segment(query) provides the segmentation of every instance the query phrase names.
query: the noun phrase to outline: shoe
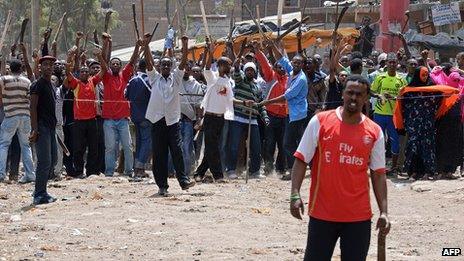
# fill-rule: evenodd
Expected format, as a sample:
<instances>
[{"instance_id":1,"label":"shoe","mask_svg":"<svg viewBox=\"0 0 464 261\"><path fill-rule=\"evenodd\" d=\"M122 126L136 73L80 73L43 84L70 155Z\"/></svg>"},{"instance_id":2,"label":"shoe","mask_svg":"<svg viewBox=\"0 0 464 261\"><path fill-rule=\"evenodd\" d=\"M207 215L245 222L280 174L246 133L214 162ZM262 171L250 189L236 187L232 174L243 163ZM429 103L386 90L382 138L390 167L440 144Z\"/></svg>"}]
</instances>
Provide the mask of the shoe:
<instances>
[{"instance_id":1,"label":"shoe","mask_svg":"<svg viewBox=\"0 0 464 261\"><path fill-rule=\"evenodd\" d=\"M194 178L195 182L202 182L203 181L203 177L201 177L201 176L196 174L195 176L194 174Z\"/></svg>"},{"instance_id":2,"label":"shoe","mask_svg":"<svg viewBox=\"0 0 464 261\"><path fill-rule=\"evenodd\" d=\"M202 180L203 183L214 183L214 178L210 175L205 175Z\"/></svg>"},{"instance_id":3,"label":"shoe","mask_svg":"<svg viewBox=\"0 0 464 261\"><path fill-rule=\"evenodd\" d=\"M160 188L158 192L158 195L161 196L165 196L169 193L168 192L167 188Z\"/></svg>"},{"instance_id":4,"label":"shoe","mask_svg":"<svg viewBox=\"0 0 464 261\"><path fill-rule=\"evenodd\" d=\"M18 175L19 174L11 174L10 172L9 176L9 180L12 181L17 182L19 178Z\"/></svg>"},{"instance_id":5,"label":"shoe","mask_svg":"<svg viewBox=\"0 0 464 261\"><path fill-rule=\"evenodd\" d=\"M35 177L33 178L29 178L28 176L24 175L18 182L21 184L32 183L30 182L35 182Z\"/></svg>"},{"instance_id":6,"label":"shoe","mask_svg":"<svg viewBox=\"0 0 464 261\"><path fill-rule=\"evenodd\" d=\"M181 188L183 189L181 190L186 190L190 188L191 187L195 186L196 182L195 181L187 180L188 181L184 181L180 183Z\"/></svg>"},{"instance_id":7,"label":"shoe","mask_svg":"<svg viewBox=\"0 0 464 261\"><path fill-rule=\"evenodd\" d=\"M5 177L4 176L0 176L0 183L4 183L5 181Z\"/></svg>"},{"instance_id":8,"label":"shoe","mask_svg":"<svg viewBox=\"0 0 464 261\"><path fill-rule=\"evenodd\" d=\"M218 178L220 179L215 179L215 182L218 183L228 183L228 181L223 178Z\"/></svg>"},{"instance_id":9,"label":"shoe","mask_svg":"<svg viewBox=\"0 0 464 261\"><path fill-rule=\"evenodd\" d=\"M238 177L235 171L231 171L227 173L228 178L231 180L239 179L238 178Z\"/></svg>"},{"instance_id":10,"label":"shoe","mask_svg":"<svg viewBox=\"0 0 464 261\"><path fill-rule=\"evenodd\" d=\"M55 202L57 199L53 197L48 194L44 195L46 196L42 196L34 197L33 201L33 205L36 205L47 204Z\"/></svg>"},{"instance_id":11,"label":"shoe","mask_svg":"<svg viewBox=\"0 0 464 261\"><path fill-rule=\"evenodd\" d=\"M258 171L254 173L253 173L248 177L251 179L265 179L266 177L266 176L262 174Z\"/></svg>"},{"instance_id":12,"label":"shoe","mask_svg":"<svg viewBox=\"0 0 464 261\"><path fill-rule=\"evenodd\" d=\"M284 174L281 178L281 180L286 181L292 180L291 179L291 174Z\"/></svg>"}]
</instances>

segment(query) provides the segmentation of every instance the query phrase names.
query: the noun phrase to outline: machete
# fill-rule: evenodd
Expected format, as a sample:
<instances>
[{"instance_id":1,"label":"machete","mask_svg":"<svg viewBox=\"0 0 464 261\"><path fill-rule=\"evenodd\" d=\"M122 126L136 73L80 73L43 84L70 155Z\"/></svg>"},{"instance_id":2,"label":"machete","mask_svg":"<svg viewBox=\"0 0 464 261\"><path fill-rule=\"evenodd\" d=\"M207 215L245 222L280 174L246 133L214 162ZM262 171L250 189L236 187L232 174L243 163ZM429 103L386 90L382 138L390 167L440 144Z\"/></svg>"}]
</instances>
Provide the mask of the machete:
<instances>
[{"instance_id":1,"label":"machete","mask_svg":"<svg viewBox=\"0 0 464 261\"><path fill-rule=\"evenodd\" d=\"M20 35L19 39L19 43L23 43L24 41L24 36L27 25L29 21L29 18L25 18L22 22L21 27Z\"/></svg>"}]
</instances>

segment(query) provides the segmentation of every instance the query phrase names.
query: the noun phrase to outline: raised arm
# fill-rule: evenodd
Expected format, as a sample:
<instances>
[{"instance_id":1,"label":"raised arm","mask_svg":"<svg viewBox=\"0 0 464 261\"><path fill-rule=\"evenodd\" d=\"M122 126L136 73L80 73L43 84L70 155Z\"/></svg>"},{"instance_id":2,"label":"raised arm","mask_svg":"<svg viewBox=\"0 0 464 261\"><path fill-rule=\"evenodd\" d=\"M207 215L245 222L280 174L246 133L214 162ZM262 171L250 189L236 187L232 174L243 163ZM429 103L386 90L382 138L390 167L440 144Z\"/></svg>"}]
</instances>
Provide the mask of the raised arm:
<instances>
[{"instance_id":1,"label":"raised arm","mask_svg":"<svg viewBox=\"0 0 464 261\"><path fill-rule=\"evenodd\" d=\"M152 53L151 52L149 45L150 34L145 34L144 49L144 54L146 62L146 65L147 71L151 71L154 69Z\"/></svg>"},{"instance_id":2,"label":"raised arm","mask_svg":"<svg viewBox=\"0 0 464 261\"><path fill-rule=\"evenodd\" d=\"M51 28L47 28L43 35L42 48L41 47L42 52L42 56L46 56L50 54L49 52L48 43L52 30Z\"/></svg>"},{"instance_id":3,"label":"raised arm","mask_svg":"<svg viewBox=\"0 0 464 261\"><path fill-rule=\"evenodd\" d=\"M74 57L74 66L73 71L75 72L79 70L79 61L80 53L79 55L80 46L80 42L82 38L85 35L81 32L79 30L76 34L76 38L75 43L76 49Z\"/></svg>"},{"instance_id":4,"label":"raised arm","mask_svg":"<svg viewBox=\"0 0 464 261\"><path fill-rule=\"evenodd\" d=\"M206 70L210 70L212 62L214 50L215 48L215 44L210 42L208 36L206 39L206 43L205 56L207 56L206 60L205 67Z\"/></svg>"},{"instance_id":5,"label":"raised arm","mask_svg":"<svg viewBox=\"0 0 464 261\"><path fill-rule=\"evenodd\" d=\"M77 47L75 46L73 46L68 52L66 67L67 68L65 70L67 82L68 80L67 88L73 89L74 86L72 84L75 78L74 77L72 73L73 73L73 68L75 68L74 66L75 58L77 51Z\"/></svg>"},{"instance_id":6,"label":"raised arm","mask_svg":"<svg viewBox=\"0 0 464 261\"><path fill-rule=\"evenodd\" d=\"M187 36L183 36L181 39L182 43L182 56L181 61L178 67L180 71L181 70L184 70L187 63L188 49L188 42L189 38Z\"/></svg>"},{"instance_id":7,"label":"raised arm","mask_svg":"<svg viewBox=\"0 0 464 261\"><path fill-rule=\"evenodd\" d=\"M134 67L137 61L140 48L143 42L140 38L136 43L134 50L131 57L129 61L129 64L132 64Z\"/></svg>"},{"instance_id":8,"label":"raised arm","mask_svg":"<svg viewBox=\"0 0 464 261\"><path fill-rule=\"evenodd\" d=\"M97 56L98 61L100 62L101 68L100 73L99 71L98 77L102 80L105 74L108 70L108 66L103 56L102 51L103 50L96 48L93 53L96 58Z\"/></svg>"}]
</instances>

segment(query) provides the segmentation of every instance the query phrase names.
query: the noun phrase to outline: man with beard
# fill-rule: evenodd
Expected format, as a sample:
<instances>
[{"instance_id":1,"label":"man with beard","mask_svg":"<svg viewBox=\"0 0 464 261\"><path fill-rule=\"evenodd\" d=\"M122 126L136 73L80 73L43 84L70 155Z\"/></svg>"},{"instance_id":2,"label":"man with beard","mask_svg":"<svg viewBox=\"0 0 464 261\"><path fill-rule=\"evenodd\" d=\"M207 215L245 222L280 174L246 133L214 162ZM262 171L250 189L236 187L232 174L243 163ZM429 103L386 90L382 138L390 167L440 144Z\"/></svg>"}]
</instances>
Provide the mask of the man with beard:
<instances>
[{"instance_id":1,"label":"man with beard","mask_svg":"<svg viewBox=\"0 0 464 261\"><path fill-rule=\"evenodd\" d=\"M390 227L388 216L387 191L385 168L385 160L384 137L381 128L362 113L362 109L369 96L369 82L360 76L350 76L346 81L346 86L343 93L343 107L319 113L312 118L306 129L295 155L296 159L292 172L292 185L290 199L290 211L293 217L300 219L304 211L304 205L300 195L300 189L305 176L307 165L312 161L310 195L308 207L310 219L308 228L309 232L304 260L308 261L317 260L330 260L336 243L340 237L341 260L365 260L368 252L370 242L372 213L369 195L370 191L368 170L370 169L371 182L380 212L377 228L384 235L388 234Z\"/></svg>"}]
</instances>

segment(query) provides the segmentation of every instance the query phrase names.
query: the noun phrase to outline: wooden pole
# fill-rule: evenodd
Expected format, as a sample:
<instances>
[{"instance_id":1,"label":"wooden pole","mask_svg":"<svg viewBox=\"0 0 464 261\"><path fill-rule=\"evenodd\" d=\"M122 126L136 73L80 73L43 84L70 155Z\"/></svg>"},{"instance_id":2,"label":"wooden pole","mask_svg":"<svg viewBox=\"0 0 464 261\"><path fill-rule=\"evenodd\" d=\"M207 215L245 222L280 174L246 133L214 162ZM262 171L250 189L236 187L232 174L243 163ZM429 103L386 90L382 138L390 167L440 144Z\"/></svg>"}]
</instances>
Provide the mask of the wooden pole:
<instances>
[{"instance_id":1,"label":"wooden pole","mask_svg":"<svg viewBox=\"0 0 464 261\"><path fill-rule=\"evenodd\" d=\"M144 36L145 32L145 25L144 20L145 22L144 13L144 1L142 0L140 0L141 4L140 2L141 6L141 21L142 33Z\"/></svg>"},{"instance_id":2,"label":"wooden pole","mask_svg":"<svg viewBox=\"0 0 464 261\"><path fill-rule=\"evenodd\" d=\"M277 18L277 22L278 30L279 30L278 35L280 35L280 32L282 24L282 18L283 4L284 0L278 0Z\"/></svg>"},{"instance_id":3,"label":"wooden pole","mask_svg":"<svg viewBox=\"0 0 464 261\"><path fill-rule=\"evenodd\" d=\"M203 1L200 1L200 7L202 15L203 23L205 28L206 36L210 38L211 41L211 36L210 34L208 25L206 15L204 6Z\"/></svg>"},{"instance_id":4,"label":"wooden pole","mask_svg":"<svg viewBox=\"0 0 464 261\"><path fill-rule=\"evenodd\" d=\"M32 13L31 17L32 33L31 31L32 39L31 46L32 50L39 47L40 42L39 41L39 36L40 32L39 31L40 7L40 0L32 0L31 5L31 13Z\"/></svg>"},{"instance_id":5,"label":"wooden pole","mask_svg":"<svg viewBox=\"0 0 464 261\"><path fill-rule=\"evenodd\" d=\"M63 25L64 20L66 19L66 15L67 13L65 12L62 17L61 19L57 30L56 33L54 40L55 41L57 41L59 34Z\"/></svg>"}]
</instances>

